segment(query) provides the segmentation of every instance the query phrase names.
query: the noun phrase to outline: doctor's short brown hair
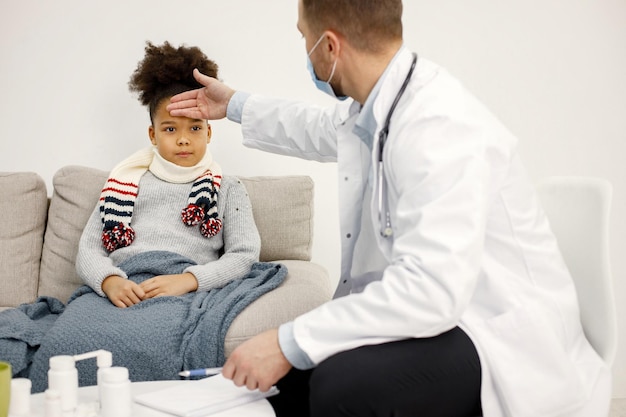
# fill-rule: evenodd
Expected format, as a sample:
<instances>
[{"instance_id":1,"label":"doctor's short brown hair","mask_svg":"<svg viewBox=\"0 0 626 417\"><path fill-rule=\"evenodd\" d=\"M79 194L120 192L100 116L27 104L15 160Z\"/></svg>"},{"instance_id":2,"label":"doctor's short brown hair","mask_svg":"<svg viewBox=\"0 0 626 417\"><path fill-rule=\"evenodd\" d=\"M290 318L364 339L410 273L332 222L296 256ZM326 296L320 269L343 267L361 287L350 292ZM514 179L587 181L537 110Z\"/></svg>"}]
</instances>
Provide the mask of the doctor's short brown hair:
<instances>
[{"instance_id":1,"label":"doctor's short brown hair","mask_svg":"<svg viewBox=\"0 0 626 417\"><path fill-rule=\"evenodd\" d=\"M388 42L402 40L402 0L302 0L303 16L310 28L315 32L320 34L326 30L333 30L343 35L352 46L359 50L377 52Z\"/></svg>"}]
</instances>

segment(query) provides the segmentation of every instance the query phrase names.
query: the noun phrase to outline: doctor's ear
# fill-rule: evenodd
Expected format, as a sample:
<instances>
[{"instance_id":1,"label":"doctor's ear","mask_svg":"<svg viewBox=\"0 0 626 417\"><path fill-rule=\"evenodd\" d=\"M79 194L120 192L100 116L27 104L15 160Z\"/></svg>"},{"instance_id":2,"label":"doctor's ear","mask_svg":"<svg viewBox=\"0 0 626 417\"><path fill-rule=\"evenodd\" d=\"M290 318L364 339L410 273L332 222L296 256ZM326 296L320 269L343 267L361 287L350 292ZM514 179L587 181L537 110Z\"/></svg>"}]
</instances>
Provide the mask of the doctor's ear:
<instances>
[{"instance_id":1,"label":"doctor's ear","mask_svg":"<svg viewBox=\"0 0 626 417\"><path fill-rule=\"evenodd\" d=\"M339 52L341 48L341 39L340 35L335 32L331 30L327 30L324 34L326 38L326 41L324 47L331 55L336 56Z\"/></svg>"}]
</instances>

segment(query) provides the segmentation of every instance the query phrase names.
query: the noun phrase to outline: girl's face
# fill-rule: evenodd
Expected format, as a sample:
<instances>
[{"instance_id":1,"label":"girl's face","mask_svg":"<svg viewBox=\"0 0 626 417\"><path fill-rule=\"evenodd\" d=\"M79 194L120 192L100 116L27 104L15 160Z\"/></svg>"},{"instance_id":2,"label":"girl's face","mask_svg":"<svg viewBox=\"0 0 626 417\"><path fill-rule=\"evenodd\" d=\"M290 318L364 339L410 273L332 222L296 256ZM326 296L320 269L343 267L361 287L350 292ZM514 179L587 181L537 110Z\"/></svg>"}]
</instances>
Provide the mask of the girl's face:
<instances>
[{"instance_id":1,"label":"girl's face","mask_svg":"<svg viewBox=\"0 0 626 417\"><path fill-rule=\"evenodd\" d=\"M156 146L159 153L164 159L177 165L185 167L190 167L195 165L202 160L206 152L207 145L210 141L211 135L211 127L206 121L197 119L192 119L185 117L172 117L166 109L166 107L169 102L169 97L160 101L153 118L153 124L149 128L149 136L152 144Z\"/></svg>"}]
</instances>

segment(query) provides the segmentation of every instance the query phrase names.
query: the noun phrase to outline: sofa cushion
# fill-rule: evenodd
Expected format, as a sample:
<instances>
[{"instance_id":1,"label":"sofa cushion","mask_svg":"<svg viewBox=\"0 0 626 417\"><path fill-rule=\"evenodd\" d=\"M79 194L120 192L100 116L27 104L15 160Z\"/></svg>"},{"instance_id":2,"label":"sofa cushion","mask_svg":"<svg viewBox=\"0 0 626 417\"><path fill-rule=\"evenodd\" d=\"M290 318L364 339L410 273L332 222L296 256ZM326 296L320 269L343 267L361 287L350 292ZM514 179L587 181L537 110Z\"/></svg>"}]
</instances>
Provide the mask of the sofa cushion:
<instances>
[{"instance_id":1,"label":"sofa cushion","mask_svg":"<svg viewBox=\"0 0 626 417\"><path fill-rule=\"evenodd\" d=\"M261 237L261 249L260 260L264 261L285 260L285 259L310 261L312 244L313 228L313 200L314 184L312 179L307 176L261 176L257 177L240 177L246 188L251 201L255 221Z\"/></svg>"},{"instance_id":2,"label":"sofa cushion","mask_svg":"<svg viewBox=\"0 0 626 417\"><path fill-rule=\"evenodd\" d=\"M87 221L99 198L103 186L108 176L107 172L93 168L74 166L68 166L60 169L53 177L53 193L49 210L47 227L42 255L40 276L39 295L46 295L55 297L65 302L76 288L82 284L75 270L75 261L80 237Z\"/></svg>"},{"instance_id":3,"label":"sofa cushion","mask_svg":"<svg viewBox=\"0 0 626 417\"><path fill-rule=\"evenodd\" d=\"M37 288L39 277L39 270L48 203L46 186L43 180L39 175L29 172L15 172L13 173L0 173L0 214L0 278L0 307L14 307L22 303L33 302L37 295Z\"/></svg>"}]
</instances>

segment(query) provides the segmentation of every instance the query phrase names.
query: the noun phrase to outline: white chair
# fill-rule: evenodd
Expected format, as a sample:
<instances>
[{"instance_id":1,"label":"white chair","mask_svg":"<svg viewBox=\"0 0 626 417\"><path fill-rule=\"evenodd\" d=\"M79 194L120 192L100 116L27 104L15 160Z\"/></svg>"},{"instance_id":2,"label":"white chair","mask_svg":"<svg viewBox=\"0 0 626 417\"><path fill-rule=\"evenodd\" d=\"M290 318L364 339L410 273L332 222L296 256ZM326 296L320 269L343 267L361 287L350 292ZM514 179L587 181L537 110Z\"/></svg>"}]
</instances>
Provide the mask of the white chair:
<instances>
[{"instance_id":1,"label":"white chair","mask_svg":"<svg viewBox=\"0 0 626 417\"><path fill-rule=\"evenodd\" d=\"M585 334L596 351L611 366L615 357L617 346L617 323L611 271L609 261L609 218L612 190L612 186L607 180L587 177L549 177L540 182L537 187L539 197L558 242L565 261L575 282L581 311L581 320Z\"/></svg>"}]
</instances>

